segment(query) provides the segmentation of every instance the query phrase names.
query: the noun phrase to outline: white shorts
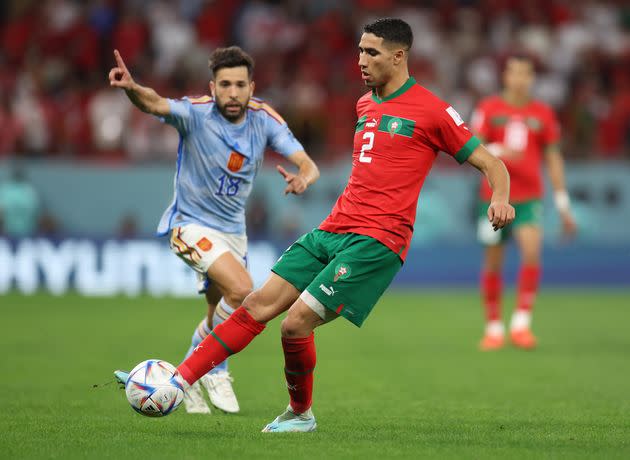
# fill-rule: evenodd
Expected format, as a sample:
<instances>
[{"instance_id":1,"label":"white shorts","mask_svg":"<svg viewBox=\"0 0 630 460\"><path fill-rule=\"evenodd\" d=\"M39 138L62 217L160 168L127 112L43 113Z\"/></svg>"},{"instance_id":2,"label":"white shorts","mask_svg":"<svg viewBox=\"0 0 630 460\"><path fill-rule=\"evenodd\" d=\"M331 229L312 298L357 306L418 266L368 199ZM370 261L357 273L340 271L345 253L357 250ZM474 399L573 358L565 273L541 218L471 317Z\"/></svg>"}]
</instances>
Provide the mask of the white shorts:
<instances>
[{"instance_id":1,"label":"white shorts","mask_svg":"<svg viewBox=\"0 0 630 460\"><path fill-rule=\"evenodd\" d=\"M207 272L211 265L222 255L227 252L231 252L237 260L246 268L247 264L247 235L230 234L221 232L217 230L195 224L189 224L181 227L176 227L171 230L170 243L171 250L187 264L196 271L198 282L197 287L200 294L207 290L209 283Z\"/></svg>"}]
</instances>

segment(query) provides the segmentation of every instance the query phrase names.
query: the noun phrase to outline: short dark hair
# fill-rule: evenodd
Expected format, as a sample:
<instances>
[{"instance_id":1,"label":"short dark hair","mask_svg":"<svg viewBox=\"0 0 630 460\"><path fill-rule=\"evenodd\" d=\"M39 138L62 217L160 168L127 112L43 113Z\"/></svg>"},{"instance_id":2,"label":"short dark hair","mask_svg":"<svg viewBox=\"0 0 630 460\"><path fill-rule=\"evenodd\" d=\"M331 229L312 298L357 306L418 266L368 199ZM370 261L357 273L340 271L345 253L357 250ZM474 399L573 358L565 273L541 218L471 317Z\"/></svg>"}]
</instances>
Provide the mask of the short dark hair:
<instances>
[{"instance_id":1,"label":"short dark hair","mask_svg":"<svg viewBox=\"0 0 630 460\"><path fill-rule=\"evenodd\" d=\"M410 25L401 19L395 18L380 18L373 22L365 25L363 28L363 33L370 33L382 38L385 41L405 46L408 51L413 43L413 34Z\"/></svg>"},{"instance_id":2,"label":"short dark hair","mask_svg":"<svg viewBox=\"0 0 630 460\"><path fill-rule=\"evenodd\" d=\"M230 68L244 66L247 68L249 80L252 79L254 67L254 60L250 55L237 46L231 46L226 48L217 48L211 55L209 61L209 67L212 73L212 78L214 79L218 71L223 68Z\"/></svg>"},{"instance_id":3,"label":"short dark hair","mask_svg":"<svg viewBox=\"0 0 630 460\"><path fill-rule=\"evenodd\" d=\"M529 63L533 71L536 72L539 64L538 64L537 60L534 55L522 51L517 52L513 52L506 55L502 66L504 69L507 67L507 63L511 60L515 60L517 61Z\"/></svg>"}]
</instances>

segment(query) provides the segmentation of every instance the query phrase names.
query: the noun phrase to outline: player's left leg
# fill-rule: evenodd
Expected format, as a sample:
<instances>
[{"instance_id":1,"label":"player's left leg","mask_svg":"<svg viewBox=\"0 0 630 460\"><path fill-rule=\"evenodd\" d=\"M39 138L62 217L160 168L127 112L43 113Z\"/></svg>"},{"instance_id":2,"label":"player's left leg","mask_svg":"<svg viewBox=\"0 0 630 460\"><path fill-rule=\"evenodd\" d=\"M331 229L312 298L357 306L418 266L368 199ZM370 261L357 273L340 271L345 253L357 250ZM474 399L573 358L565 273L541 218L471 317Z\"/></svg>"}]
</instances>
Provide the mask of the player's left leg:
<instances>
[{"instance_id":1,"label":"player's left leg","mask_svg":"<svg viewBox=\"0 0 630 460\"><path fill-rule=\"evenodd\" d=\"M208 314L196 329L186 359L190 356L194 349L211 333L212 329L222 322L241 305L245 297L251 292L253 283L246 267L247 239L245 235L233 235L224 233L214 229L194 224L173 229L170 242L172 250L197 272L199 293L205 292L208 308ZM202 406L203 400L199 388L201 384L206 390L213 405L226 413L237 413L240 408L232 386L232 378L228 371L226 360L217 365L213 370L201 379L200 383L192 386L189 395L199 403L191 411L208 413ZM187 411L190 404L186 404Z\"/></svg>"},{"instance_id":2,"label":"player's left leg","mask_svg":"<svg viewBox=\"0 0 630 460\"><path fill-rule=\"evenodd\" d=\"M535 347L537 341L531 330L532 309L537 295L541 271L541 260L542 232L540 226L527 224L514 228L514 235L518 245L521 256L521 264L518 277L517 300L517 307L513 314L510 327L510 334L513 344L518 347L526 349L531 349Z\"/></svg>"},{"instance_id":3,"label":"player's left leg","mask_svg":"<svg viewBox=\"0 0 630 460\"><path fill-rule=\"evenodd\" d=\"M313 385L313 374L316 363L316 353L313 330L326 321L304 303L303 299L298 299L291 307L281 325L282 345L285 358L285 376L290 399L287 410L263 428L262 432L306 432L315 431L317 424L311 409Z\"/></svg>"},{"instance_id":4,"label":"player's left leg","mask_svg":"<svg viewBox=\"0 0 630 460\"><path fill-rule=\"evenodd\" d=\"M225 320L240 306L247 295L251 292L253 285L251 278L245 267L245 246L240 244L228 235L219 235L223 238L215 237L216 245L223 244L225 249L230 249L218 257L208 268L207 273L212 285L217 287L222 296L218 302L217 306L212 312L208 311L208 320L212 325L213 329L219 326ZM228 364L226 360L216 366L200 380L201 385L207 390L209 398L214 406L227 413L237 413L240 409L232 384L233 380L228 370Z\"/></svg>"},{"instance_id":5,"label":"player's left leg","mask_svg":"<svg viewBox=\"0 0 630 460\"><path fill-rule=\"evenodd\" d=\"M329 262L305 289L298 300L292 305L286 318L282 324L282 342L285 359L285 372L290 401L287 410L264 428L263 432L313 431L317 425L311 410L314 372L316 357L313 331L316 327L331 321L339 316L343 316L357 326L361 326L402 265L400 258L381 243L371 237L354 234L336 234L318 231L316 235L318 245L325 248ZM274 269L278 274L291 278L291 273L283 275L289 267L278 264Z\"/></svg>"}]
</instances>

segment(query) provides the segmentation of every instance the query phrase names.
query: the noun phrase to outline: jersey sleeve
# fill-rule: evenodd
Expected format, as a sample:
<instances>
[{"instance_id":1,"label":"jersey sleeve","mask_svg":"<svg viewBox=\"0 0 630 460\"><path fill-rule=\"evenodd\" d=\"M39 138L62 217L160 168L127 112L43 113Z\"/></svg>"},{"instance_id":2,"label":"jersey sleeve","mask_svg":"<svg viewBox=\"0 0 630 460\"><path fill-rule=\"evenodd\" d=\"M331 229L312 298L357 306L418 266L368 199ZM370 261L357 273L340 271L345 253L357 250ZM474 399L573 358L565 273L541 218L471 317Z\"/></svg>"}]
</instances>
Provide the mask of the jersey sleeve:
<instances>
[{"instance_id":1,"label":"jersey sleeve","mask_svg":"<svg viewBox=\"0 0 630 460\"><path fill-rule=\"evenodd\" d=\"M263 102L262 107L265 114L266 122L267 145L276 152L285 157L299 151L304 151L304 147L295 137L282 117L273 109L267 104Z\"/></svg>"},{"instance_id":2,"label":"jersey sleeve","mask_svg":"<svg viewBox=\"0 0 630 460\"><path fill-rule=\"evenodd\" d=\"M439 149L451 155L462 165L472 153L481 143L480 139L471 133L461 117L452 106L447 106L436 110L434 114L435 123L430 134L432 143Z\"/></svg>"},{"instance_id":3,"label":"jersey sleeve","mask_svg":"<svg viewBox=\"0 0 630 460\"><path fill-rule=\"evenodd\" d=\"M556 147L560 141L560 126L554 111L551 107L547 107L547 117L546 115L543 128L542 137L543 144L545 151L547 151Z\"/></svg>"},{"instance_id":4,"label":"jersey sleeve","mask_svg":"<svg viewBox=\"0 0 630 460\"><path fill-rule=\"evenodd\" d=\"M472 130L481 140L486 141L490 138L490 127L487 104L481 102L475 109L472 114L470 122L470 126Z\"/></svg>"},{"instance_id":5,"label":"jersey sleeve","mask_svg":"<svg viewBox=\"0 0 630 460\"><path fill-rule=\"evenodd\" d=\"M168 103L169 103L170 113L163 117L159 117L162 121L175 127L182 134L190 132L196 121L198 115L198 111L194 109L193 104L188 96L181 99L167 99Z\"/></svg>"}]
</instances>

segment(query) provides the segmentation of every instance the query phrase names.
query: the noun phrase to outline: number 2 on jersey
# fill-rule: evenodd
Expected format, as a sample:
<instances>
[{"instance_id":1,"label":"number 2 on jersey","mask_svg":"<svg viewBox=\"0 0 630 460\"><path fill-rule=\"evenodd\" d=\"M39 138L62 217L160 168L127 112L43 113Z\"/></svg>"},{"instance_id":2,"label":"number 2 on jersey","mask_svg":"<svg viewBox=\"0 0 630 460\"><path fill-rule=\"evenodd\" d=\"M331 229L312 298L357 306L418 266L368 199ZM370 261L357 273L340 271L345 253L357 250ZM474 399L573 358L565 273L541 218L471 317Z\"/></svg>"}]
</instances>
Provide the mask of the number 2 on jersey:
<instances>
[{"instance_id":1,"label":"number 2 on jersey","mask_svg":"<svg viewBox=\"0 0 630 460\"><path fill-rule=\"evenodd\" d=\"M361 151L359 161L363 163L371 163L372 157L366 155L366 151L372 149L374 142L374 132L367 131L363 135L363 140L367 140L361 147Z\"/></svg>"}]
</instances>

